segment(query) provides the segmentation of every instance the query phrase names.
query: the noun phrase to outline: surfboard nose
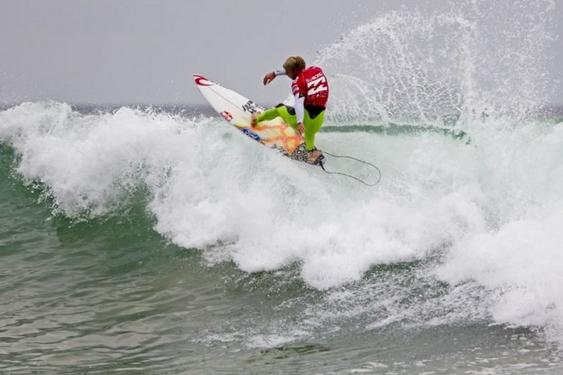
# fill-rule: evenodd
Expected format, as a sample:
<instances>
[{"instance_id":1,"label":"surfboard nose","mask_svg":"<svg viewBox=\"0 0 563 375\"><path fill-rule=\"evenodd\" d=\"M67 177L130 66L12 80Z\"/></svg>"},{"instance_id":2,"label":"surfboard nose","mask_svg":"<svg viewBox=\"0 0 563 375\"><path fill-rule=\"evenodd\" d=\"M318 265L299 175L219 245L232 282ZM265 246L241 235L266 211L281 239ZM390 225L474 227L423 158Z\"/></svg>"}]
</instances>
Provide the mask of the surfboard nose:
<instances>
[{"instance_id":1,"label":"surfboard nose","mask_svg":"<svg viewBox=\"0 0 563 375\"><path fill-rule=\"evenodd\" d=\"M210 86L214 84L214 82L208 80L208 79L201 75L197 74L193 74L194 80L197 86Z\"/></svg>"}]
</instances>

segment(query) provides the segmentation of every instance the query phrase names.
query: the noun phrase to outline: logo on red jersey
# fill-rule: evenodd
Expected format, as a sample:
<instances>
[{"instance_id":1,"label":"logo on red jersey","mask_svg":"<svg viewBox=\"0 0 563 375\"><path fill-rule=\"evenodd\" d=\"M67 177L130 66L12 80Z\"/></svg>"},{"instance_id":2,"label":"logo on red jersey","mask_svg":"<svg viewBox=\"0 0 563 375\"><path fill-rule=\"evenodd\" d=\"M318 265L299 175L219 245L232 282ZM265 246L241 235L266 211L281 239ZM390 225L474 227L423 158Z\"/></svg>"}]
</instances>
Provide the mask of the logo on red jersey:
<instances>
[{"instance_id":1,"label":"logo on red jersey","mask_svg":"<svg viewBox=\"0 0 563 375\"><path fill-rule=\"evenodd\" d=\"M321 72L319 77L308 82L307 83L307 89L308 87L307 95L310 96L314 95L322 91L327 91L328 87L326 77Z\"/></svg>"},{"instance_id":2,"label":"logo on red jersey","mask_svg":"<svg viewBox=\"0 0 563 375\"><path fill-rule=\"evenodd\" d=\"M318 106L325 107L328 100L329 92L329 88L327 79L322 70L318 67L313 66L303 70L293 83L292 88L294 95L300 95L305 97L305 105Z\"/></svg>"}]
</instances>

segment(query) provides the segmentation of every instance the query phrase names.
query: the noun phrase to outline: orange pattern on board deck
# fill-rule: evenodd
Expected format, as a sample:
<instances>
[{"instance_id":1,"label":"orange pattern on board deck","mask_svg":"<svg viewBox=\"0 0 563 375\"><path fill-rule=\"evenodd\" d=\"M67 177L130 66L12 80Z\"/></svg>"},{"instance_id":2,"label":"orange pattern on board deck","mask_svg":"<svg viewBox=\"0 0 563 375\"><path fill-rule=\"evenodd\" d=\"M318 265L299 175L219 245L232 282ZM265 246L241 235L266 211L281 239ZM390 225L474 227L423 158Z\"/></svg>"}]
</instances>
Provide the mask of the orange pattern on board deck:
<instances>
[{"instance_id":1,"label":"orange pattern on board deck","mask_svg":"<svg viewBox=\"0 0 563 375\"><path fill-rule=\"evenodd\" d=\"M280 135L261 140L263 143L269 145L273 144L275 145L279 145L290 154L294 152L297 147L303 142L303 138L285 123L277 125L264 125L260 126L257 130L268 129L274 129ZM289 134L287 134L290 128Z\"/></svg>"}]
</instances>

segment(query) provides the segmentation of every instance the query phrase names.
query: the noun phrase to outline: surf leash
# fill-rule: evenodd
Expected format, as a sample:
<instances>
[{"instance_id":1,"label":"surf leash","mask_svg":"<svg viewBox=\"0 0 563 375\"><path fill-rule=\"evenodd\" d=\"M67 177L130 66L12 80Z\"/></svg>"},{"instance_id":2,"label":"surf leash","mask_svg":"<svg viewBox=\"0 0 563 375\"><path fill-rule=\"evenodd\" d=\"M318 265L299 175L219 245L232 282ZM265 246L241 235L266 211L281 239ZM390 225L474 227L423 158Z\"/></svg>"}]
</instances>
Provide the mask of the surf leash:
<instances>
[{"instance_id":1,"label":"surf leash","mask_svg":"<svg viewBox=\"0 0 563 375\"><path fill-rule=\"evenodd\" d=\"M341 155L337 155L329 153L330 152L323 151L323 154L336 158L353 160L360 163L364 164L377 171L378 175L377 181L371 184L365 181L360 178L346 173L327 170L324 165L324 162L320 161L320 166L325 173L333 175L339 175L347 177L355 180L367 186L371 187L375 186L380 183L382 177L381 170L375 165L369 162L351 156Z\"/></svg>"}]
</instances>

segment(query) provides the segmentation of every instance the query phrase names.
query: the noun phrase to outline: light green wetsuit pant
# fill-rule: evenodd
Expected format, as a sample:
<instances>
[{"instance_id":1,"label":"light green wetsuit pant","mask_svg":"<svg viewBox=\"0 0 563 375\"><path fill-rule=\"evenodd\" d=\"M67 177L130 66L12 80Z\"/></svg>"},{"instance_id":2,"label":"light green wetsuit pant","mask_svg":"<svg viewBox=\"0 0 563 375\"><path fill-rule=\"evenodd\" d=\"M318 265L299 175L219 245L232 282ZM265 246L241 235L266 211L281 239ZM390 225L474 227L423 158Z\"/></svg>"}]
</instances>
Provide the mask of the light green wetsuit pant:
<instances>
[{"instance_id":1,"label":"light green wetsuit pant","mask_svg":"<svg viewBox=\"0 0 563 375\"><path fill-rule=\"evenodd\" d=\"M303 122L304 128L304 135L306 150L311 151L315 150L315 136L323 124L324 120L324 109L313 118L310 117L309 111L305 108L304 113L304 118ZM277 117L281 117L283 121L289 125L294 129L297 130L297 119L293 109L289 110L287 106L280 104L261 113L256 118L258 123L264 121L272 120Z\"/></svg>"}]
</instances>

